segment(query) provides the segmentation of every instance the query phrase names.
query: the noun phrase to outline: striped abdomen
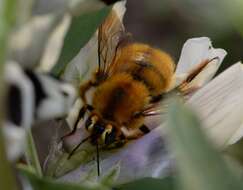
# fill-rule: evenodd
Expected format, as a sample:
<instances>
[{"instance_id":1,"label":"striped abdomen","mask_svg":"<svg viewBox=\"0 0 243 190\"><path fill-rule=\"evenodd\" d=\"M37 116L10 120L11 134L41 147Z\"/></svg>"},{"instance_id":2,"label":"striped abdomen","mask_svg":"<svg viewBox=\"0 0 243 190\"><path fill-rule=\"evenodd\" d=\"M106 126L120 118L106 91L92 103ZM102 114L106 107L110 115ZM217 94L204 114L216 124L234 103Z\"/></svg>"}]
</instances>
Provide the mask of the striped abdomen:
<instances>
[{"instance_id":1,"label":"striped abdomen","mask_svg":"<svg viewBox=\"0 0 243 190\"><path fill-rule=\"evenodd\" d=\"M118 51L112 71L115 71L112 73L126 72L131 74L135 80L141 81L145 84L148 89L151 96L157 96L169 90L171 85L172 85L175 66L173 61L170 56L166 53L157 49L151 47L147 45L135 43L123 47Z\"/></svg>"}]
</instances>

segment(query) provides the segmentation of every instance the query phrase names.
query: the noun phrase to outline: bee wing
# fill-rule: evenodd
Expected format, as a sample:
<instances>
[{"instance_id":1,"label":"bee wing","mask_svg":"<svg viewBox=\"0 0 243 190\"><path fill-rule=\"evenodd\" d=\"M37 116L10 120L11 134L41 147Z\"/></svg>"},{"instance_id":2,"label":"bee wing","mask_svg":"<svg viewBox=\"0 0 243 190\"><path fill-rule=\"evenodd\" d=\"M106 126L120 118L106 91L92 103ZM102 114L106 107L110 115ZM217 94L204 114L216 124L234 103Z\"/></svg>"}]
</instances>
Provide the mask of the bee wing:
<instances>
[{"instance_id":1,"label":"bee wing","mask_svg":"<svg viewBox=\"0 0 243 190\"><path fill-rule=\"evenodd\" d=\"M119 47L126 38L127 35L126 35L124 27L122 22L122 18L125 11L124 5L122 4L116 4L108 16L103 23L99 28L98 33L98 76L103 79L107 78L111 73L111 68L113 67L114 63L113 61L116 56L116 53ZM123 3L125 2L120 2Z\"/></svg>"},{"instance_id":2,"label":"bee wing","mask_svg":"<svg viewBox=\"0 0 243 190\"><path fill-rule=\"evenodd\" d=\"M81 82L89 80L93 76L93 72L98 66L100 74L104 76L104 68L108 67L111 62L110 61L118 42L117 38L110 40L112 33L114 37L115 31L124 31L124 26L123 28L122 22L123 16L125 12L125 7L126 1L119 1L113 5L111 13L107 18L102 25L93 36L86 45L82 48L78 54L67 66L63 74L62 79L73 84L78 88L79 88ZM105 55L105 51L107 51L108 57L104 60ZM101 53L98 53L98 43L100 47L99 52ZM100 59L100 64L98 64L98 59ZM98 33L100 33L99 36L99 41L98 38ZM104 46L103 50L100 48ZM117 33L115 37L118 37Z\"/></svg>"},{"instance_id":3,"label":"bee wing","mask_svg":"<svg viewBox=\"0 0 243 190\"><path fill-rule=\"evenodd\" d=\"M144 110L143 110L141 114L146 117L149 116L153 116L165 114L167 110L168 106L168 104L163 103L163 104L162 106L160 102L158 103L152 104L149 106Z\"/></svg>"},{"instance_id":4,"label":"bee wing","mask_svg":"<svg viewBox=\"0 0 243 190\"><path fill-rule=\"evenodd\" d=\"M161 100L155 103L150 103L141 113L144 117L148 116L163 115L167 113L168 108L171 102L175 97L179 97L183 98L184 94L179 90L181 89L176 88L168 92L163 94Z\"/></svg>"}]
</instances>

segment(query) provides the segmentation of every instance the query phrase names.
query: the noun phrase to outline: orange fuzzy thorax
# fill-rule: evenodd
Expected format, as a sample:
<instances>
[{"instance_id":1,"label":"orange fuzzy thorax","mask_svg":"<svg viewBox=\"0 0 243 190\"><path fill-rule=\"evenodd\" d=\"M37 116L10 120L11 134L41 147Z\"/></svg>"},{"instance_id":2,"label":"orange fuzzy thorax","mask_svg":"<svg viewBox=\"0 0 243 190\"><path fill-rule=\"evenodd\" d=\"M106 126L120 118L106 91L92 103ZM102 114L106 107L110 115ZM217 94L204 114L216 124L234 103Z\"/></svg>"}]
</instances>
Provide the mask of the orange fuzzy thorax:
<instances>
[{"instance_id":1,"label":"orange fuzzy thorax","mask_svg":"<svg viewBox=\"0 0 243 190\"><path fill-rule=\"evenodd\" d=\"M106 81L96 88L93 98L93 105L96 111L103 119L108 120L115 122L118 126L121 125L128 125L131 120L133 119L134 113L142 111L144 107L148 104L149 100L149 94L148 90L144 84L133 79L132 76L126 73L120 73L111 77Z\"/></svg>"}]
</instances>

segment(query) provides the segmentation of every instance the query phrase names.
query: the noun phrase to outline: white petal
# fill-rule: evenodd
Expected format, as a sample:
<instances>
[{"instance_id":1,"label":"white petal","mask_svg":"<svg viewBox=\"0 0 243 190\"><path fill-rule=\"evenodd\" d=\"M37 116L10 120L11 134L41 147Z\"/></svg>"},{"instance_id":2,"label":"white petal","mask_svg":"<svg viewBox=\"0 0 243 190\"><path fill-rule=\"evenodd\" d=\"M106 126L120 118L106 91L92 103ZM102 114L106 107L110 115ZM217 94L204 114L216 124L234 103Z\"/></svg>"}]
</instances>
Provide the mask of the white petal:
<instances>
[{"instance_id":1,"label":"white petal","mask_svg":"<svg viewBox=\"0 0 243 190\"><path fill-rule=\"evenodd\" d=\"M230 139L229 138L228 144L234 144L238 141L243 137L243 120L242 123L235 132Z\"/></svg>"},{"instance_id":2,"label":"white petal","mask_svg":"<svg viewBox=\"0 0 243 190\"><path fill-rule=\"evenodd\" d=\"M193 107L198 113L201 119L204 124L206 131L210 137L218 146L222 148L235 141L242 137L242 131L241 127L243 123L242 113L243 105L243 67L241 63L237 63L225 71L203 88L201 89L192 96L187 103L193 106Z\"/></svg>"},{"instance_id":3,"label":"white petal","mask_svg":"<svg viewBox=\"0 0 243 190\"><path fill-rule=\"evenodd\" d=\"M113 9L116 13L121 21L123 20L124 15L126 11L126 0L125 0L115 3L115 6L114 4Z\"/></svg>"},{"instance_id":4,"label":"white petal","mask_svg":"<svg viewBox=\"0 0 243 190\"><path fill-rule=\"evenodd\" d=\"M221 49L214 49L211 42L209 38L205 37L201 37L199 38L194 38L187 40L183 46L181 53L181 54L176 70L176 81L177 85L185 79L191 70L195 69L199 64L206 60L210 60L216 57L220 58L216 61L214 61L214 64L210 64L203 73L200 73L201 76L199 78L200 83L205 83L209 81L214 75L218 69L223 60L226 55L227 54L225 50Z\"/></svg>"},{"instance_id":5,"label":"white petal","mask_svg":"<svg viewBox=\"0 0 243 190\"><path fill-rule=\"evenodd\" d=\"M206 37L199 37L201 38L196 38L188 39L183 46L181 53L181 54L176 70L176 74L186 73L194 67L195 65L200 63L206 57L209 50L209 47L212 45L210 39Z\"/></svg>"},{"instance_id":6,"label":"white petal","mask_svg":"<svg viewBox=\"0 0 243 190\"><path fill-rule=\"evenodd\" d=\"M71 1L71 0L40 0L36 0L34 1L33 14L40 15L48 14L53 13L60 13L64 11L66 11L67 7L67 3Z\"/></svg>"},{"instance_id":7,"label":"white petal","mask_svg":"<svg viewBox=\"0 0 243 190\"><path fill-rule=\"evenodd\" d=\"M64 82L53 79L53 78L46 75L39 74L38 77L46 94L46 97L42 100L40 104L36 109L37 114L36 115L37 119L42 120L52 119L55 118L64 116L69 113L72 107L74 102L76 99L76 91L74 87Z\"/></svg>"},{"instance_id":8,"label":"white petal","mask_svg":"<svg viewBox=\"0 0 243 190\"><path fill-rule=\"evenodd\" d=\"M70 24L71 16L66 14L63 19L62 21L53 32L50 36L43 53L43 56L41 57L40 64L37 69L42 72L49 72L53 67L55 64L60 54L62 46L63 46L64 37Z\"/></svg>"},{"instance_id":9,"label":"white petal","mask_svg":"<svg viewBox=\"0 0 243 190\"><path fill-rule=\"evenodd\" d=\"M72 83L76 86L79 86L81 81L84 81L90 79L92 72L94 72L98 64L98 53L97 55L98 44L97 35L95 34L89 41L81 50L75 58L68 64L62 77L64 80Z\"/></svg>"},{"instance_id":10,"label":"white petal","mask_svg":"<svg viewBox=\"0 0 243 190\"><path fill-rule=\"evenodd\" d=\"M193 86L199 88L201 87L210 81L216 73L221 64L223 59L226 54L226 52L224 50L220 49L215 49L211 55L212 58L209 59L212 59L218 56L222 56L218 58L220 59L215 59L210 62L210 63L206 65L202 71L190 82L189 87L191 87L192 89Z\"/></svg>"},{"instance_id":11,"label":"white petal","mask_svg":"<svg viewBox=\"0 0 243 190\"><path fill-rule=\"evenodd\" d=\"M83 103L82 103L81 99L77 99L74 105L70 111L70 112L67 117L66 120L68 125L72 130L74 126L79 114L79 112L82 107Z\"/></svg>"},{"instance_id":12,"label":"white petal","mask_svg":"<svg viewBox=\"0 0 243 190\"><path fill-rule=\"evenodd\" d=\"M5 141L6 147L8 159L12 161L16 160L19 156L21 156L24 150L25 144L25 140L26 134L25 129L14 125L11 123L5 123L3 130L4 137L6 141L6 143Z\"/></svg>"},{"instance_id":13,"label":"white petal","mask_svg":"<svg viewBox=\"0 0 243 190\"><path fill-rule=\"evenodd\" d=\"M23 71L19 64L17 62L9 61L8 61L5 67L4 77L8 85L14 85L18 87L20 91L21 95L21 100L22 104L21 109L21 116L22 120L21 123L21 127L24 127L28 129L31 127L33 121L34 115L34 91L32 83Z\"/></svg>"},{"instance_id":14,"label":"white petal","mask_svg":"<svg viewBox=\"0 0 243 190\"><path fill-rule=\"evenodd\" d=\"M14 32L11 36L10 41L10 58L16 61L22 65L26 67L30 67L32 68L36 66L36 63L39 63L39 61L44 51L45 46L50 34L57 25L61 19L63 15L48 15L44 16L36 16L34 17L28 22L18 30Z\"/></svg>"}]
</instances>

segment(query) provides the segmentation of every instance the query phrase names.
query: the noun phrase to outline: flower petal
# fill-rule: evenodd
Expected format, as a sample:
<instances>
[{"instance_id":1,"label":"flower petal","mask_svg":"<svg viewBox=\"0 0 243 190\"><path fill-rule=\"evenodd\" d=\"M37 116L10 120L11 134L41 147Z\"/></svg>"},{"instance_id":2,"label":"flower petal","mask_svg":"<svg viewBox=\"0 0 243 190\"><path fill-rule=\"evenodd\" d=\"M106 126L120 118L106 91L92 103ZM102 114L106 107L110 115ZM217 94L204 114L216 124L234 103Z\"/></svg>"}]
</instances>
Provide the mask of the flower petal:
<instances>
[{"instance_id":1,"label":"flower petal","mask_svg":"<svg viewBox=\"0 0 243 190\"><path fill-rule=\"evenodd\" d=\"M211 42L209 38L205 37L202 37L198 38L194 38L187 40L183 46L181 53L181 54L176 70L176 83L177 85L181 83L189 75L190 71L194 70L198 65L204 61L209 60L210 60L217 57L218 59L214 60L213 64L211 63L203 69L203 72L200 72L200 76L198 76L197 83L198 81L201 85L209 81L214 75L218 69L223 60L226 55L227 54L225 50L221 49L214 49Z\"/></svg>"},{"instance_id":2,"label":"flower petal","mask_svg":"<svg viewBox=\"0 0 243 190\"><path fill-rule=\"evenodd\" d=\"M58 25L50 36L49 39L46 44L45 47L43 54L42 58L41 56L40 64L37 69L42 72L49 72L53 67L57 61L61 51L63 45L64 37L70 24L71 19L70 15L66 14L63 18L59 25Z\"/></svg>"},{"instance_id":3,"label":"flower petal","mask_svg":"<svg viewBox=\"0 0 243 190\"><path fill-rule=\"evenodd\" d=\"M13 161L19 157L20 156L21 156L24 150L25 146L26 142L25 144L26 133L25 129L14 125L14 124L6 122L3 128L3 132L6 143L7 156L9 160Z\"/></svg>"},{"instance_id":4,"label":"flower petal","mask_svg":"<svg viewBox=\"0 0 243 190\"><path fill-rule=\"evenodd\" d=\"M111 167L117 165L119 162L120 170L120 174L117 179L116 183L123 183L137 179L145 177L161 177L167 175L170 171L172 162L171 155L169 155L165 147L165 142L161 139L160 129L155 129L146 135L134 141L130 141L127 145L116 150L102 151L100 153L101 158L100 162L101 172L101 176L105 176L107 172ZM60 178L60 180L64 181L73 182L77 182L89 172L96 168L96 161L94 160L88 163L83 164L78 168L72 171ZM94 154L95 157L95 151Z\"/></svg>"},{"instance_id":5,"label":"flower petal","mask_svg":"<svg viewBox=\"0 0 243 190\"><path fill-rule=\"evenodd\" d=\"M22 65L23 66L30 68L36 67L36 63L39 63L40 58L41 58L45 48L46 42L47 42L49 37L53 30L59 23L61 21L62 15L56 15L52 14L50 15L40 16L36 16L34 17L22 27L11 35L10 42L10 58L16 61Z\"/></svg>"},{"instance_id":6,"label":"flower petal","mask_svg":"<svg viewBox=\"0 0 243 190\"><path fill-rule=\"evenodd\" d=\"M243 103L242 97L243 95L243 67L241 63L237 63L222 73L207 85L194 94L186 103L192 105L197 112L201 119L204 124L206 132L207 132L212 140L221 148L223 148L228 145L234 143L242 137L242 131L241 127L243 123L242 115Z\"/></svg>"},{"instance_id":7,"label":"flower petal","mask_svg":"<svg viewBox=\"0 0 243 190\"><path fill-rule=\"evenodd\" d=\"M81 81L84 81L90 78L92 73L95 69L98 64L98 56L97 52L98 46L98 41L96 33L89 41L80 51L76 57L68 64L62 77L64 80L73 83L75 86L79 86Z\"/></svg>"}]
</instances>

